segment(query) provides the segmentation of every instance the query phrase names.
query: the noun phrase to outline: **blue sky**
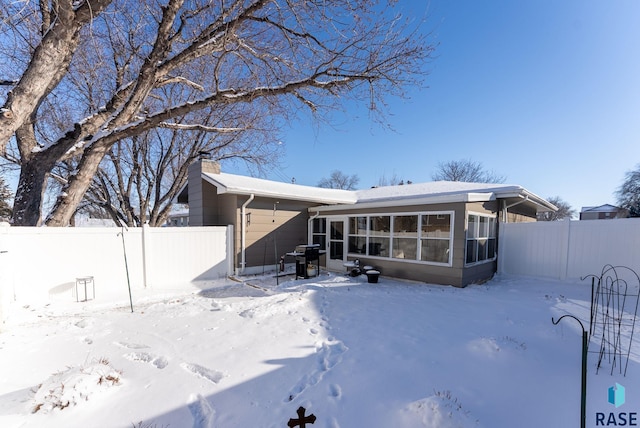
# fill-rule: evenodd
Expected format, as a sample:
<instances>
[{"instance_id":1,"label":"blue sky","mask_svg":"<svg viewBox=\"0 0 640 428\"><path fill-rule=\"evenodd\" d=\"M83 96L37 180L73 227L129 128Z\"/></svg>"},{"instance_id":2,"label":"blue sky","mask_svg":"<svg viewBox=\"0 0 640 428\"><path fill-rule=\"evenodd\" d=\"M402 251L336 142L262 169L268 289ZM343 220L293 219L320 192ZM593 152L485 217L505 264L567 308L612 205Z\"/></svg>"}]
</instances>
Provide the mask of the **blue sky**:
<instances>
[{"instance_id":1,"label":"blue sky","mask_svg":"<svg viewBox=\"0 0 640 428\"><path fill-rule=\"evenodd\" d=\"M388 121L394 131L387 130L371 121L365 106L349 105L347 113L336 116L334 125L316 128L307 116L283 131L281 137L287 151L281 167L270 172L266 178L287 182L294 176L297 184L315 185L334 170L358 175L360 189L378 184L381 178L394 176L415 182L429 181L439 162L466 159L481 162L484 167L506 177L506 184L518 184L543 197L559 196L579 212L581 207L616 202L614 193L623 181L625 172L640 164L640 0L520 0L432 0L427 7L426 1L400 0L399 6L415 16L428 15L424 30L432 32L432 41L439 43L435 58L428 66L427 89L410 91L409 100L390 99ZM231 167L227 172L244 173Z\"/></svg>"}]
</instances>

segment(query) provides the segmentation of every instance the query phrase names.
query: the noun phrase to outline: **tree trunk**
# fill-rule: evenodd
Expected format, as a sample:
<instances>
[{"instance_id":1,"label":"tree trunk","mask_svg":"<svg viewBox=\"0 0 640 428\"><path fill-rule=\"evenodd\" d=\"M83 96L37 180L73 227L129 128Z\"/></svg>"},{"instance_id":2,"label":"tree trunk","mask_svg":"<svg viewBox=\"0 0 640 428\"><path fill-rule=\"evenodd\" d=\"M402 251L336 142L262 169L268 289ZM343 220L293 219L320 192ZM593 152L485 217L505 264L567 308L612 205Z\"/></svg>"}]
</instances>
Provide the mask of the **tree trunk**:
<instances>
[{"instance_id":1,"label":"tree trunk","mask_svg":"<svg viewBox=\"0 0 640 428\"><path fill-rule=\"evenodd\" d=\"M46 226L61 227L68 226L72 217L75 213L77 207L83 198L91 183L100 163L108 151L108 145L100 145L94 144L90 148L86 149L78 166L78 173L70 177L67 184L63 189L46 221Z\"/></svg>"},{"instance_id":2,"label":"tree trunk","mask_svg":"<svg viewBox=\"0 0 640 428\"><path fill-rule=\"evenodd\" d=\"M42 162L39 157L35 156L32 159L22 164L14 205L12 220L14 226L40 226L40 215L44 193L50 167L47 167L48 162Z\"/></svg>"}]
</instances>

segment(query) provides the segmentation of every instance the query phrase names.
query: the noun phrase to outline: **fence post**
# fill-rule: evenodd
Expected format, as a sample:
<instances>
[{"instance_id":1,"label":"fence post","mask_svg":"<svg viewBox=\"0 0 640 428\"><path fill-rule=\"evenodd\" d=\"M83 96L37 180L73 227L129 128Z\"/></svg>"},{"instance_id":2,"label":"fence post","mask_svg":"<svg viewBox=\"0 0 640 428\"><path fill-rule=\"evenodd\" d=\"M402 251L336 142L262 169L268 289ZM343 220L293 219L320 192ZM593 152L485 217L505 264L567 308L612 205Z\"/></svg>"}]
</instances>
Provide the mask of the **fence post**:
<instances>
[{"instance_id":1,"label":"fence post","mask_svg":"<svg viewBox=\"0 0 640 428\"><path fill-rule=\"evenodd\" d=\"M234 247L235 240L234 227L232 224L228 224L226 230L226 253L227 269L226 276L230 276L235 274L235 268L234 270L235 262L235 245Z\"/></svg>"},{"instance_id":2,"label":"fence post","mask_svg":"<svg viewBox=\"0 0 640 428\"><path fill-rule=\"evenodd\" d=\"M150 253L151 249L150 242L151 241L150 236L152 232L148 224L143 224L141 236L142 258L143 287L147 289L148 283L148 276L147 272L150 267Z\"/></svg>"}]
</instances>

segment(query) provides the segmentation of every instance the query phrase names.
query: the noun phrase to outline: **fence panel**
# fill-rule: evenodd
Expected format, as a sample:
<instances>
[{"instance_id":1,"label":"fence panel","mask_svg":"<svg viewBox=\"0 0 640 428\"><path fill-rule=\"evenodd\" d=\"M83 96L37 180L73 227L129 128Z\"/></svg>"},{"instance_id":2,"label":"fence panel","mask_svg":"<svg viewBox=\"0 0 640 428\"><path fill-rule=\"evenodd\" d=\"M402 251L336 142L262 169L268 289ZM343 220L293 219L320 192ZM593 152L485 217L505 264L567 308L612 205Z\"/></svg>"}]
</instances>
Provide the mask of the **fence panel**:
<instances>
[{"instance_id":1,"label":"fence panel","mask_svg":"<svg viewBox=\"0 0 640 428\"><path fill-rule=\"evenodd\" d=\"M0 321L6 318L8 302L16 301L34 304L53 300L72 301L85 295L76 296L76 277L94 276L97 301L128 301L128 284L134 291L154 287L191 287L194 282L216 279L231 273L227 261L229 233L227 227L173 228L71 228L15 227L1 226L0 234Z\"/></svg>"},{"instance_id":2,"label":"fence panel","mask_svg":"<svg viewBox=\"0 0 640 428\"><path fill-rule=\"evenodd\" d=\"M193 282L217 279L229 274L227 266L227 251L228 227L191 227L187 228L144 228L147 286L154 287L168 287L180 282Z\"/></svg>"},{"instance_id":3,"label":"fence panel","mask_svg":"<svg viewBox=\"0 0 640 428\"><path fill-rule=\"evenodd\" d=\"M527 223L509 223L500 225L499 251L499 271L503 273L575 280L590 274L599 274L603 266L607 264L627 266L640 273L640 219L629 219L545 222Z\"/></svg>"}]
</instances>

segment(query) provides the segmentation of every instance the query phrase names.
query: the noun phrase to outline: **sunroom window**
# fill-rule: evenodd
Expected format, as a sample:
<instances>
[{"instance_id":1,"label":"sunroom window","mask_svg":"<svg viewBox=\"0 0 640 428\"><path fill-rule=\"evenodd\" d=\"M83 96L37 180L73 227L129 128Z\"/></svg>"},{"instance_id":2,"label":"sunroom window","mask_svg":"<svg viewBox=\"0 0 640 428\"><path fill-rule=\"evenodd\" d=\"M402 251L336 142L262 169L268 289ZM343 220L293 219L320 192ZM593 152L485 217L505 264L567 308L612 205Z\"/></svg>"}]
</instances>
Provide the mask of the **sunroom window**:
<instances>
[{"instance_id":1,"label":"sunroom window","mask_svg":"<svg viewBox=\"0 0 640 428\"><path fill-rule=\"evenodd\" d=\"M393 258L416 260L417 256L417 249L418 215L412 215L410 216L393 216L393 235L392 244L393 248L392 253Z\"/></svg>"},{"instance_id":2,"label":"sunroom window","mask_svg":"<svg viewBox=\"0 0 640 428\"><path fill-rule=\"evenodd\" d=\"M496 241L496 219L492 217L475 214L469 214L467 220L466 258L466 264L478 263L495 259Z\"/></svg>"},{"instance_id":3,"label":"sunroom window","mask_svg":"<svg viewBox=\"0 0 640 428\"><path fill-rule=\"evenodd\" d=\"M319 244L321 249L326 249L326 218L314 218L312 224L312 244Z\"/></svg>"},{"instance_id":4,"label":"sunroom window","mask_svg":"<svg viewBox=\"0 0 640 428\"><path fill-rule=\"evenodd\" d=\"M407 213L387 215L375 215L348 217L349 233L348 241L349 247L349 253L355 255L359 254L405 261L424 262L431 264L451 264L453 239L453 212L434 212L432 213Z\"/></svg>"},{"instance_id":5,"label":"sunroom window","mask_svg":"<svg viewBox=\"0 0 640 428\"><path fill-rule=\"evenodd\" d=\"M367 216L359 216L357 217L350 217L348 221L348 228L349 232L348 239L348 243L349 253L362 254L366 254L367 230Z\"/></svg>"},{"instance_id":6,"label":"sunroom window","mask_svg":"<svg viewBox=\"0 0 640 428\"><path fill-rule=\"evenodd\" d=\"M451 214L428 214L422 216L421 241L421 260L426 261L440 263L449 263L450 259L451 223Z\"/></svg>"},{"instance_id":7,"label":"sunroom window","mask_svg":"<svg viewBox=\"0 0 640 428\"><path fill-rule=\"evenodd\" d=\"M372 256L389 257L390 235L391 216L371 216L369 219L369 239L367 249L368 249L367 254Z\"/></svg>"}]
</instances>

